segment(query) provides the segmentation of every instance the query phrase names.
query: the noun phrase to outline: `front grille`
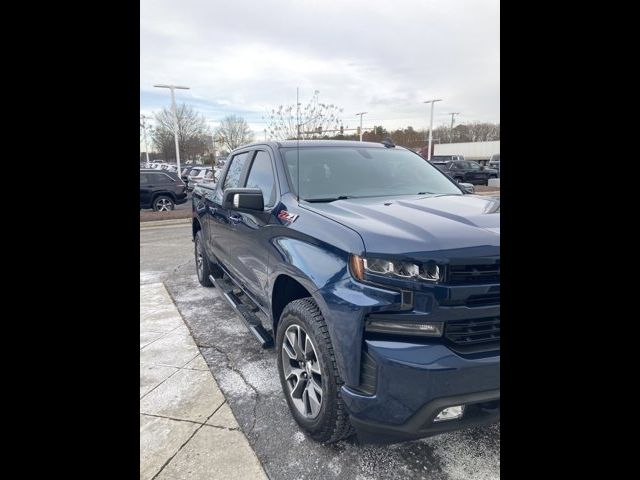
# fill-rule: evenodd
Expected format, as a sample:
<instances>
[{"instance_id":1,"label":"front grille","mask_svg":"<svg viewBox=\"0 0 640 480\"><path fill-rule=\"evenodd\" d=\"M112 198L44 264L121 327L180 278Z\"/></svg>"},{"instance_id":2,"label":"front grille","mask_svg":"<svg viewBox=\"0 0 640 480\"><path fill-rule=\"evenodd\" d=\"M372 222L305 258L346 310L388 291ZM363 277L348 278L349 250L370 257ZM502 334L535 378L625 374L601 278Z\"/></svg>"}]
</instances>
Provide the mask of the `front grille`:
<instances>
[{"instance_id":1,"label":"front grille","mask_svg":"<svg viewBox=\"0 0 640 480\"><path fill-rule=\"evenodd\" d=\"M469 307L474 307L496 305L500 305L500 293L477 294L469 296L465 304Z\"/></svg>"},{"instance_id":2,"label":"front grille","mask_svg":"<svg viewBox=\"0 0 640 480\"><path fill-rule=\"evenodd\" d=\"M500 284L500 264L499 263L487 264L463 265L449 265L447 276L447 283L454 285L490 284L496 283Z\"/></svg>"},{"instance_id":3,"label":"front grille","mask_svg":"<svg viewBox=\"0 0 640 480\"><path fill-rule=\"evenodd\" d=\"M471 320L460 320L450 321L446 323L444 336L454 350L458 348L465 353L473 353L483 351L498 350L500 338L500 316L494 318L490 318Z\"/></svg>"}]
</instances>

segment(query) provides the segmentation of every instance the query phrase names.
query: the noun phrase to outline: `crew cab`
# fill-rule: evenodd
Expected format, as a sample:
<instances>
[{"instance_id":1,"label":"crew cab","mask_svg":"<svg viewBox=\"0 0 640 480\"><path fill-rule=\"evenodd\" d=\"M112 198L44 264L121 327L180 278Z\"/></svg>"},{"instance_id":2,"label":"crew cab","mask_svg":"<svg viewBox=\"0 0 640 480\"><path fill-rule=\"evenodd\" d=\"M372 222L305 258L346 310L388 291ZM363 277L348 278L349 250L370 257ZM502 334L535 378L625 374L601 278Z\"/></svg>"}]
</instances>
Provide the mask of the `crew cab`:
<instances>
[{"instance_id":1,"label":"crew cab","mask_svg":"<svg viewBox=\"0 0 640 480\"><path fill-rule=\"evenodd\" d=\"M444 161L432 159L431 163L458 182L464 182L473 184L488 185L488 179L498 177L498 171L494 169L485 167L474 161L462 160L464 161Z\"/></svg>"},{"instance_id":2,"label":"crew cab","mask_svg":"<svg viewBox=\"0 0 640 480\"><path fill-rule=\"evenodd\" d=\"M281 141L248 144L232 152L216 185L197 184L192 195L192 229L197 277L204 287L216 286L263 348L274 347L281 386L293 418L307 435L320 442L334 442L356 433L363 442L388 442L423 437L446 431L497 422L500 415L500 199L472 195L415 153L389 143L339 141Z\"/></svg>"}]
</instances>

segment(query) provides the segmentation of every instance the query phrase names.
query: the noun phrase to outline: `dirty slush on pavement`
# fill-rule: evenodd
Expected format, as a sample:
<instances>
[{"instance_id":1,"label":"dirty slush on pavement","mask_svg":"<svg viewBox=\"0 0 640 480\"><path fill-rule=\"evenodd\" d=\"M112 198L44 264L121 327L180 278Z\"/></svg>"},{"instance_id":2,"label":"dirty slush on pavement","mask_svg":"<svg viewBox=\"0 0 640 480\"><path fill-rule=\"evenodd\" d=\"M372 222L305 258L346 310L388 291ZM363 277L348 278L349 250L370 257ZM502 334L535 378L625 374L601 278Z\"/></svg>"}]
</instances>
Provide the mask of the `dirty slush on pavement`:
<instances>
[{"instance_id":1,"label":"dirty slush on pavement","mask_svg":"<svg viewBox=\"0 0 640 480\"><path fill-rule=\"evenodd\" d=\"M321 445L307 438L299 429L290 413L279 382L275 351L262 349L231 308L214 288L202 288L198 282L193 261L176 268L165 284L243 431L271 480L296 478L313 479L351 478L360 480L381 479L500 479L500 439L499 424L449 433L415 441L383 446L359 445L354 437L333 445Z\"/></svg>"}]
</instances>

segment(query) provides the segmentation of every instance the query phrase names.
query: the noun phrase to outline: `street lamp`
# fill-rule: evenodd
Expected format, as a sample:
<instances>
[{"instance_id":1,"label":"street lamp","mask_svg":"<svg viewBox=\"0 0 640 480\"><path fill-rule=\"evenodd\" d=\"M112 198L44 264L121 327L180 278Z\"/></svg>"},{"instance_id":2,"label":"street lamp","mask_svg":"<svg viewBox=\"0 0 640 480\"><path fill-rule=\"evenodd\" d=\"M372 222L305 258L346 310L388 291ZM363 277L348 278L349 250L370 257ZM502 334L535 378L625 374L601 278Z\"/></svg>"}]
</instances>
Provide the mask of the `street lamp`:
<instances>
[{"instance_id":1,"label":"street lamp","mask_svg":"<svg viewBox=\"0 0 640 480\"><path fill-rule=\"evenodd\" d=\"M369 113L367 112L360 112L355 114L360 116L360 142L364 141L363 140L363 132L362 127L363 115Z\"/></svg>"},{"instance_id":2,"label":"street lamp","mask_svg":"<svg viewBox=\"0 0 640 480\"><path fill-rule=\"evenodd\" d=\"M429 130L428 145L428 160L431 160L432 144L432 131L433 121L434 103L440 101L442 101L442 99L433 99L423 102L424 103L431 103L430 122Z\"/></svg>"},{"instance_id":3,"label":"street lamp","mask_svg":"<svg viewBox=\"0 0 640 480\"><path fill-rule=\"evenodd\" d=\"M146 119L152 118L144 115L141 115L140 117L142 121L142 125L144 134L145 151L146 157L146 161L148 167L149 161L148 149L147 138L147 132Z\"/></svg>"},{"instance_id":4,"label":"street lamp","mask_svg":"<svg viewBox=\"0 0 640 480\"><path fill-rule=\"evenodd\" d=\"M172 109L174 117L174 131L176 154L177 169L179 173L181 170L179 149L178 134L178 121L174 89L182 89L186 90L190 89L189 87L172 85L154 85L154 87L159 88L166 88L170 89L171 93L172 105Z\"/></svg>"}]
</instances>

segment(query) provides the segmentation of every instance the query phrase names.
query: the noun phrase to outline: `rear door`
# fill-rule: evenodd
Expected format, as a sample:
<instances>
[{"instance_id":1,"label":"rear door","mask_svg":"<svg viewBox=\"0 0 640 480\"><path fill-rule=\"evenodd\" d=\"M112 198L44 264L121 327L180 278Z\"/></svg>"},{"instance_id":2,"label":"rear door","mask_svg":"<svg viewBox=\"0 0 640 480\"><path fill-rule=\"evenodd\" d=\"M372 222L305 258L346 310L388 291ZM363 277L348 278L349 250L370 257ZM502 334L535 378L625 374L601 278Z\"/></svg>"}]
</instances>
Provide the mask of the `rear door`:
<instances>
[{"instance_id":1,"label":"rear door","mask_svg":"<svg viewBox=\"0 0 640 480\"><path fill-rule=\"evenodd\" d=\"M235 154L231 159L225 174L225 178L217 183L215 194L208 204L213 210L211 220L211 224L209 241L212 247L213 252L223 264L237 280L239 273L237 266L237 259L234 259L231 252L232 248L231 244L233 237L232 233L238 216L236 211L223 208L223 192L228 188L233 188L240 187L244 181L249 163L248 161L250 153L254 152L245 151Z\"/></svg>"},{"instance_id":2,"label":"rear door","mask_svg":"<svg viewBox=\"0 0 640 480\"><path fill-rule=\"evenodd\" d=\"M140 172L140 208L148 208L150 204L151 198L152 187L149 174L145 172Z\"/></svg>"}]
</instances>

